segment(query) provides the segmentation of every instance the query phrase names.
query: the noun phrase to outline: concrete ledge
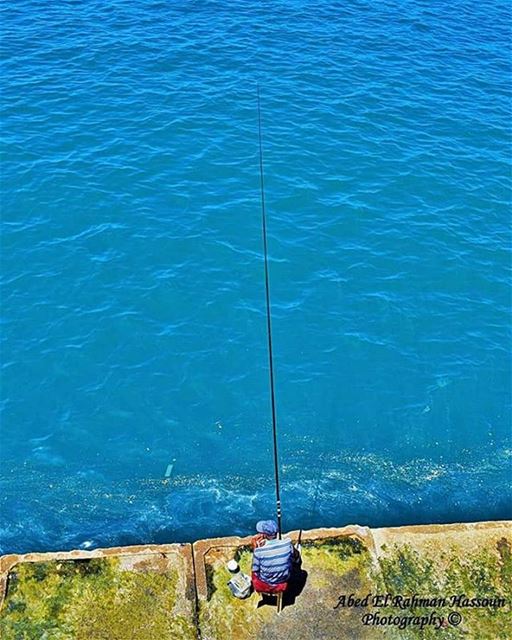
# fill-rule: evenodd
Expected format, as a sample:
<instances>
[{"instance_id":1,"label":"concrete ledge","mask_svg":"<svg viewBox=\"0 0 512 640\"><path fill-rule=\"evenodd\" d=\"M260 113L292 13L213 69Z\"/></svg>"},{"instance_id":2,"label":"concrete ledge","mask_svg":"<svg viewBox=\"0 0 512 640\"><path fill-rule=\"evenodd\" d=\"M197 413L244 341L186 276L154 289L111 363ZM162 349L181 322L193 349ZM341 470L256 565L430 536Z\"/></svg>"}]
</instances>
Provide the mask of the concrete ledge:
<instances>
[{"instance_id":1,"label":"concrete ledge","mask_svg":"<svg viewBox=\"0 0 512 640\"><path fill-rule=\"evenodd\" d=\"M276 615L274 606L256 607L258 596L238 601L229 592L226 562L235 556L244 572L250 573L252 555L249 536L205 539L189 544L143 545L49 553L10 554L0 557L0 636L6 640L18 640L20 626L32 630L26 638L51 638L55 633L64 640L79 640L102 636L111 640L161 640L200 637L205 640L277 640L287 636L299 640L315 640L319 638L395 638L397 629L362 625L362 609L336 607L340 595L349 594L362 598L369 593L389 593L433 595L455 588L472 596L500 597L507 604L493 611L489 607L461 610L463 621L451 637L512 637L512 521L439 525L422 525L373 529L356 525L302 531L303 568L285 596L285 606L280 616ZM427 637L409 628L407 638ZM397 615L397 609L382 608L379 613ZM416 608L412 613L428 615L431 610ZM292 531L285 535L296 541L300 532ZM55 584L68 584L65 590L55 591ZM98 589L93 581L98 574ZM446 607L439 614L447 615Z\"/></svg>"},{"instance_id":2,"label":"concrete ledge","mask_svg":"<svg viewBox=\"0 0 512 640\"><path fill-rule=\"evenodd\" d=\"M483 546L489 547L494 545L503 537L509 538L512 534L512 521L496 521L494 522L468 523L440 525L421 525L374 529L372 533L377 557L382 557L394 546L407 544L419 550L435 552L443 549L447 551L468 553L472 551L476 551Z\"/></svg>"},{"instance_id":3,"label":"concrete ledge","mask_svg":"<svg viewBox=\"0 0 512 640\"><path fill-rule=\"evenodd\" d=\"M100 548L92 550L80 550L49 552L35 552L24 554L11 554L0 556L0 611L6 595L7 580L9 573L17 564L31 562L42 562L76 560L86 560L96 558L101 558L131 556L154 554L160 555L165 554L178 554L182 556L185 564L185 579L188 593L194 592L194 577L192 557L192 545L188 543L175 543L159 545L138 545L122 547Z\"/></svg>"},{"instance_id":4,"label":"concrete ledge","mask_svg":"<svg viewBox=\"0 0 512 640\"><path fill-rule=\"evenodd\" d=\"M234 555L237 550L250 546L252 536L242 537L231 537L204 539L193 543L193 549L195 569L196 587L199 600L206 600L208 593L206 568L210 559L223 556L227 557ZM375 547L370 528L357 525L348 525L341 528L320 528L303 531L301 539L303 544L312 541L343 537L356 538L361 540L374 555ZM296 543L299 536L299 529L282 534Z\"/></svg>"},{"instance_id":5,"label":"concrete ledge","mask_svg":"<svg viewBox=\"0 0 512 640\"><path fill-rule=\"evenodd\" d=\"M178 637L191 640L197 637L195 585L191 544L167 544L163 545L143 545L83 551L11 555L0 558L0 594L3 604L0 613L0 636L6 640L18 640L18 628L28 628L26 638L67 638L74 640L93 638L148 640L155 638Z\"/></svg>"}]
</instances>

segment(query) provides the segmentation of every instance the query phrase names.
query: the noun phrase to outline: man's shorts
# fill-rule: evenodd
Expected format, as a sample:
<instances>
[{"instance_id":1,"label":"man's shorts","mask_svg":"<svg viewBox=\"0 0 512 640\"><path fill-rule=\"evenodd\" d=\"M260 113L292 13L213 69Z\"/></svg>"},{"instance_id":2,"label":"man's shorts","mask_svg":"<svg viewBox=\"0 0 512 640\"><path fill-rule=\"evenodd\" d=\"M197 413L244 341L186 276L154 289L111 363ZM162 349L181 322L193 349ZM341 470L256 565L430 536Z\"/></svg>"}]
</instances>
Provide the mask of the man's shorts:
<instances>
[{"instance_id":1,"label":"man's shorts","mask_svg":"<svg viewBox=\"0 0 512 640\"><path fill-rule=\"evenodd\" d=\"M252 583L254 588L256 592L263 593L275 593L284 592L288 586L288 582L281 583L274 585L269 584L259 579L253 571L252 576Z\"/></svg>"}]
</instances>

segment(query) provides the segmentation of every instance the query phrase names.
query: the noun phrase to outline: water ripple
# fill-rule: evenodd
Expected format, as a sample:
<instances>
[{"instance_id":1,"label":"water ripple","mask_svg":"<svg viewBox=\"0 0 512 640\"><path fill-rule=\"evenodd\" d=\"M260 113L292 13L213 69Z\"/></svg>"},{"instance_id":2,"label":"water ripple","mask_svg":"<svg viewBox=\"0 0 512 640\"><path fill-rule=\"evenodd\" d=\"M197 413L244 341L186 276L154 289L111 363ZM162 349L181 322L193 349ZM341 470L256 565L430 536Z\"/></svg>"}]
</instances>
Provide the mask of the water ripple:
<instances>
[{"instance_id":1,"label":"water ripple","mask_svg":"<svg viewBox=\"0 0 512 640\"><path fill-rule=\"evenodd\" d=\"M1 79L4 144L2 195L2 458L9 461L3 486L0 546L6 550L158 540L247 531L259 514L272 509L267 350L260 216L255 83L261 90L278 414L288 504L300 525L338 524L346 518L369 524L505 517L510 461L489 462L510 440L511 409L510 320L510 45L508 6L499 0L484 3L359 2L168 3L152 0L58 3L21 0L2 6ZM162 493L161 471L175 457L181 467L172 492ZM308 474L312 462L329 458L319 489ZM470 465L460 461L469 443L477 454ZM322 497L318 509L307 506L315 492Z\"/></svg>"}]
</instances>

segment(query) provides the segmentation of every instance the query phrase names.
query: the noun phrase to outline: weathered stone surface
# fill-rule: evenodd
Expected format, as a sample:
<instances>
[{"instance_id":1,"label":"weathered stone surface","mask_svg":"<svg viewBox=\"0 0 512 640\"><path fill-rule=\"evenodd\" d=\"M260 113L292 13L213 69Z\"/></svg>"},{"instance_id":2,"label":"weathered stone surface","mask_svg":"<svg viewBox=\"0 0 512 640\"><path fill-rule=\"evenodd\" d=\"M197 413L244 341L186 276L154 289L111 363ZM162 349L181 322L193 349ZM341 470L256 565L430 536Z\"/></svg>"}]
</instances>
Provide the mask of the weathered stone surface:
<instances>
[{"instance_id":1,"label":"weathered stone surface","mask_svg":"<svg viewBox=\"0 0 512 640\"><path fill-rule=\"evenodd\" d=\"M203 640L280 640L284 637L300 640L351 638L437 638L464 638L510 640L512 636L512 522L489 522L464 524L413 526L370 530L356 525L302 532L303 570L295 576L279 616L272 601L258 608L259 596L254 594L244 601L232 597L226 584L230 577L225 563L235 556L244 572L250 574L252 557L249 537L216 538L183 545L149 545L57 553L0 556L0 602L8 590L0 615L0 638L7 640L93 640L103 638L110 640L165 640L169 638L195 638L199 632ZM470 598L494 597L499 605L456 609L462 614L459 626L450 626L445 619L444 629L363 625L362 614L374 612L375 608L336 607L340 594L359 596L387 592L397 595L437 596L464 593ZM428 616L433 608L417 605L404 610L393 606L377 608L378 615ZM434 610L446 617L454 607L448 605ZM298 531L286 535L296 541Z\"/></svg>"},{"instance_id":2,"label":"weathered stone surface","mask_svg":"<svg viewBox=\"0 0 512 640\"><path fill-rule=\"evenodd\" d=\"M444 637L455 638L473 638L477 640L511 640L512 632L512 527L510 521L447 525L432 525L379 529L373 531L379 564L379 572L374 576L377 589L395 594L430 596L446 598L446 604L434 607L418 605L412 608L414 615L427 616L434 612L445 617L445 627L442 631ZM430 626L424 630L421 637L418 629L408 629L400 635L395 628L387 630L390 637L438 638L440 632ZM397 614L397 605L380 609L380 615ZM457 624L450 624L450 615L459 615Z\"/></svg>"},{"instance_id":3,"label":"weathered stone surface","mask_svg":"<svg viewBox=\"0 0 512 640\"><path fill-rule=\"evenodd\" d=\"M459 552L466 553L476 552L484 546L493 547L504 536L509 538L512 534L512 523L508 521L498 521L494 522L468 523L439 525L419 525L387 528L373 529L372 534L376 552L379 557L384 555L396 544L413 546L415 549L435 553L445 553L450 547Z\"/></svg>"},{"instance_id":4,"label":"weathered stone surface","mask_svg":"<svg viewBox=\"0 0 512 640\"><path fill-rule=\"evenodd\" d=\"M5 557L0 560L0 568L8 573L8 589L0 616L0 637L10 640L27 639L84 640L106 638L110 640L145 640L173 638L196 638L195 611L195 594L191 545L158 545L60 553L36 554Z\"/></svg>"},{"instance_id":5,"label":"weathered stone surface","mask_svg":"<svg viewBox=\"0 0 512 640\"><path fill-rule=\"evenodd\" d=\"M252 555L249 548L250 538L237 538L206 540L194 544L196 571L203 565L198 582L199 608L199 621L203 640L215 640L229 638L240 640L261 638L270 639L294 638L298 640L346 637L355 638L377 638L374 632L361 626L357 612L349 609L334 609L339 595L343 590L362 595L371 588L370 573L373 559L371 554L372 544L369 530L362 527L351 526L340 529L320 529L304 532L302 536L303 555L303 569L297 574L285 596L283 612L277 617L274 602L269 598L269 604L256 608L260 598L256 593L246 600L238 600L232 597L227 586L230 575L226 567L227 562L234 557L238 560L242 571L250 575ZM296 541L298 532L292 532L289 537Z\"/></svg>"}]
</instances>

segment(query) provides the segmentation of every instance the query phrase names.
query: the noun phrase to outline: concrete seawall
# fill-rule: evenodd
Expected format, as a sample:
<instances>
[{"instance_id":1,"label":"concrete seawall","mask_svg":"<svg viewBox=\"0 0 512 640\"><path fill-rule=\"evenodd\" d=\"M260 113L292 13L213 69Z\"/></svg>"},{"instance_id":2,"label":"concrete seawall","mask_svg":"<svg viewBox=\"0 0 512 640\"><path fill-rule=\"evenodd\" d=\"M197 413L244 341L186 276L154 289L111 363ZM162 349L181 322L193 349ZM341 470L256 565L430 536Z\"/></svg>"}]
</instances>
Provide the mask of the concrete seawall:
<instances>
[{"instance_id":1,"label":"concrete seawall","mask_svg":"<svg viewBox=\"0 0 512 640\"><path fill-rule=\"evenodd\" d=\"M375 529L353 525L340 528L315 529L302 533L303 563L285 595L283 611L278 616L272 599L258 607L259 595L253 594L246 600L233 599L227 587L229 576L225 564L235 556L244 572L250 573L250 538L231 537L202 540L189 544L148 545L80 551L0 556L0 637L6 640L29 639L41 640L64 639L153 640L200 638L205 640L283 639L388 638L438 638L440 631L445 638L512 639L512 521L419 526ZM374 599L389 593L388 601ZM289 537L296 541L298 532L290 532ZM415 594L423 597L421 601L409 599Z\"/></svg>"}]
</instances>

